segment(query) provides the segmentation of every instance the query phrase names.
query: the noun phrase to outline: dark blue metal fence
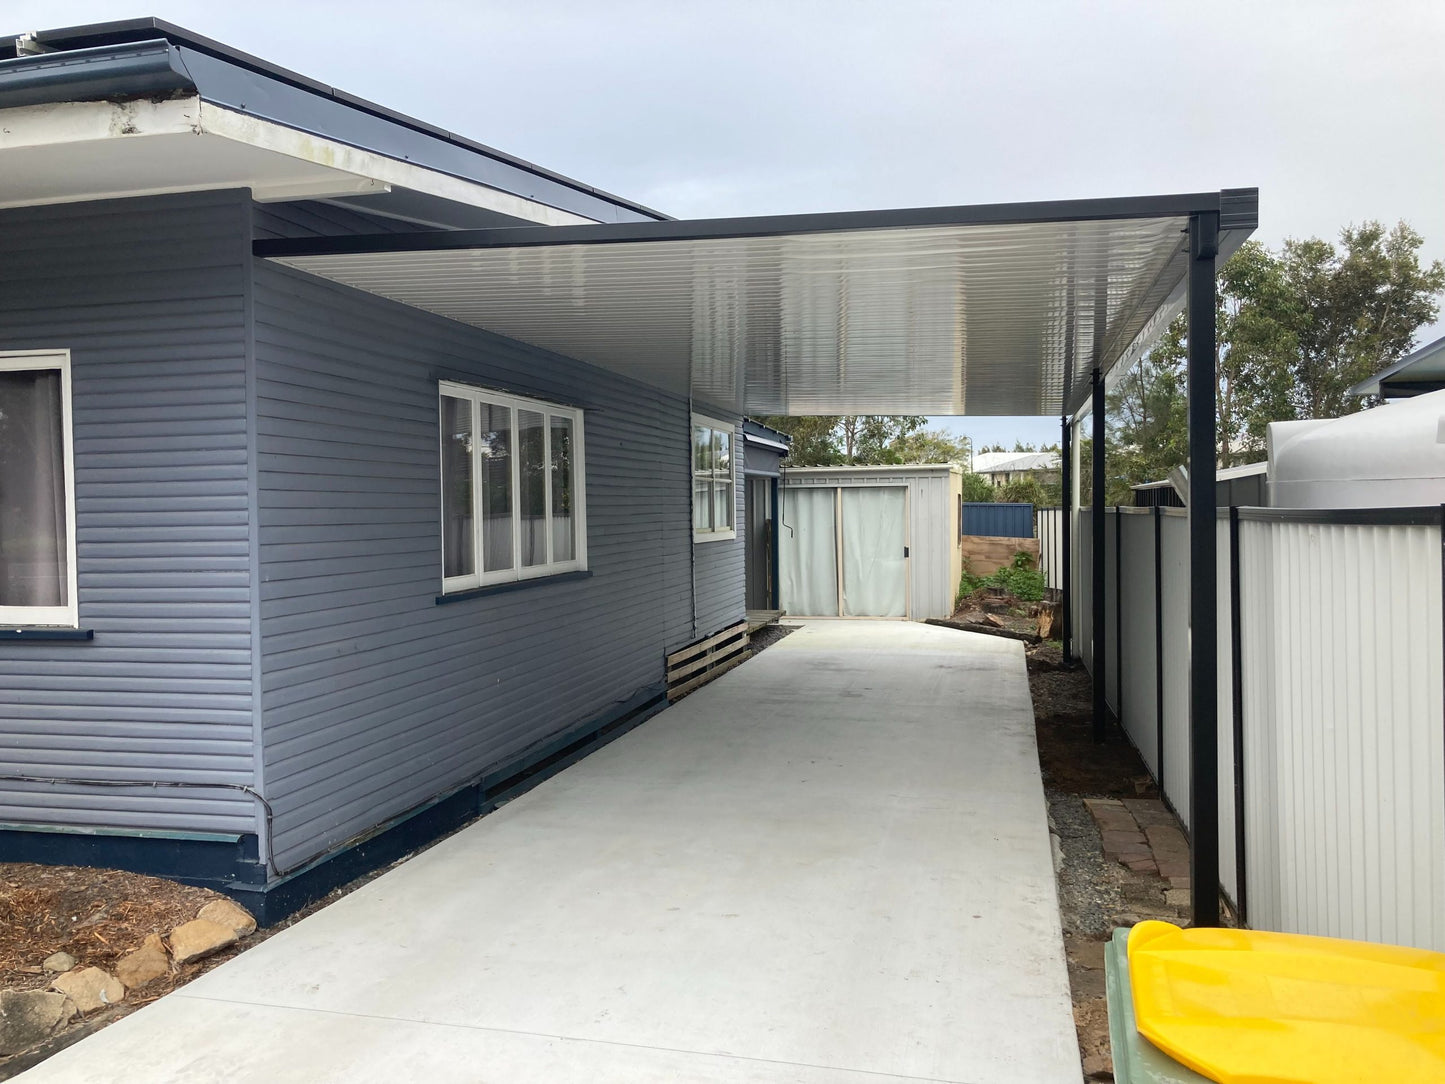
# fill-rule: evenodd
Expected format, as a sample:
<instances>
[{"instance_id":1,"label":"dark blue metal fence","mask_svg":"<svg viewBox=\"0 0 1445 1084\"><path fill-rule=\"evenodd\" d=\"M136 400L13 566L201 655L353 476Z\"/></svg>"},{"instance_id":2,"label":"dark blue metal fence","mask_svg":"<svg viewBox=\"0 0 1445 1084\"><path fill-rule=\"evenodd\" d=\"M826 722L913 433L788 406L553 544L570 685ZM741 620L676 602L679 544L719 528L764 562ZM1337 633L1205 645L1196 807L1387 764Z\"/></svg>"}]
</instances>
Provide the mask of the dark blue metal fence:
<instances>
[{"instance_id":1,"label":"dark blue metal fence","mask_svg":"<svg viewBox=\"0 0 1445 1084\"><path fill-rule=\"evenodd\" d=\"M962 504L961 534L1004 537L1030 538L1034 536L1034 508L1033 504L1009 503L984 503L966 502Z\"/></svg>"}]
</instances>

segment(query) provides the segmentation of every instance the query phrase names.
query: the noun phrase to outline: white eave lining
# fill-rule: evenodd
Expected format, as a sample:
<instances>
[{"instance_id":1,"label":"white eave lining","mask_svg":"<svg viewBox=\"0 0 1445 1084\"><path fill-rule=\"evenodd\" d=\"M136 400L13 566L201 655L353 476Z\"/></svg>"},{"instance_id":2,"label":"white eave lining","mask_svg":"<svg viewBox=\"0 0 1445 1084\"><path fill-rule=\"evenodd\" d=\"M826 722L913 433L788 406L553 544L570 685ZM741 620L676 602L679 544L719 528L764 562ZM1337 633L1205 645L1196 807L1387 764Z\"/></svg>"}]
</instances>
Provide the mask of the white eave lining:
<instances>
[{"instance_id":1,"label":"white eave lining","mask_svg":"<svg viewBox=\"0 0 1445 1084\"><path fill-rule=\"evenodd\" d=\"M506 192L218 106L193 96L162 101L78 102L25 106L0 110L0 163L6 150L80 144L102 146L105 142L185 135L210 136L292 159L303 166L321 170L314 179L257 185L244 176L217 178L214 183L133 187L117 192L98 184L96 192L7 200L0 181L0 208L235 187L252 187L254 198L262 202L363 195L401 188L546 226L584 225L594 220Z\"/></svg>"}]
</instances>

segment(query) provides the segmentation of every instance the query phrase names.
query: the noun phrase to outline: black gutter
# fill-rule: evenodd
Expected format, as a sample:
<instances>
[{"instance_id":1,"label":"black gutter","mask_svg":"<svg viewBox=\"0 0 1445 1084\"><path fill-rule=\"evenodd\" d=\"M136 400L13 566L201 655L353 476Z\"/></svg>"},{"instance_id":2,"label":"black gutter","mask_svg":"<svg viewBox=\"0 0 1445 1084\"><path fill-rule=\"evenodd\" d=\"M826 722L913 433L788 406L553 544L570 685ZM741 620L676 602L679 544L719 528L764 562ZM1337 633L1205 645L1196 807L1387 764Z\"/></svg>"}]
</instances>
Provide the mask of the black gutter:
<instances>
[{"instance_id":1,"label":"black gutter","mask_svg":"<svg viewBox=\"0 0 1445 1084\"><path fill-rule=\"evenodd\" d=\"M41 102L143 96L162 90L195 88L204 100L305 131L603 221L668 218L660 212L587 185L527 161L308 78L160 19L146 18L36 32L33 41L57 52L17 56L12 44L0 52L0 69L34 70L46 68L77 52L92 53L98 64L106 50L124 52L139 43L149 44L164 40L174 51L178 68L194 77L180 88L152 88L128 82L120 67L94 75L100 85L80 96L57 85L48 96L23 100L0 97L0 106L34 104ZM31 94L47 93L33 86Z\"/></svg>"},{"instance_id":2,"label":"black gutter","mask_svg":"<svg viewBox=\"0 0 1445 1084\"><path fill-rule=\"evenodd\" d=\"M157 40L131 45L102 47L28 57L22 62L0 60L0 106L7 108L67 101L99 100L119 96L167 95L180 91L194 92L196 88L179 55L166 41Z\"/></svg>"},{"instance_id":3,"label":"black gutter","mask_svg":"<svg viewBox=\"0 0 1445 1084\"><path fill-rule=\"evenodd\" d=\"M254 242L253 254L263 258L642 242L711 240L873 230L983 225L1003 225L1176 217L1185 219L1203 206L1216 211L1225 193L1213 193L917 208L669 221L609 223L554 227L533 226L361 236L269 239ZM1239 190L1253 194L1257 206L1257 189Z\"/></svg>"}]
</instances>

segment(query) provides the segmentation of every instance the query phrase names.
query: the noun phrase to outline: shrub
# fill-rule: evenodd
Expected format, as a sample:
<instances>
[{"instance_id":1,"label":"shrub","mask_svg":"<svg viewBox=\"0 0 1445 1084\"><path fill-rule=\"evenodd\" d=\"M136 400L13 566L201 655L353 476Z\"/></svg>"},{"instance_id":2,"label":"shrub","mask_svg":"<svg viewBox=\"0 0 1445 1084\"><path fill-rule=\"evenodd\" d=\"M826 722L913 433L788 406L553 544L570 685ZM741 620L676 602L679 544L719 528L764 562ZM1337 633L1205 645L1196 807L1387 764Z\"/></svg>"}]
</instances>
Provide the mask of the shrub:
<instances>
[{"instance_id":1,"label":"shrub","mask_svg":"<svg viewBox=\"0 0 1445 1084\"><path fill-rule=\"evenodd\" d=\"M959 600L987 587L997 587L1023 601L1036 602L1044 597L1046 582L1044 574L1035 567L1034 558L1026 552L1020 551L1014 555L1012 563L999 569L987 577L979 577L973 574L965 561L959 589Z\"/></svg>"}]
</instances>

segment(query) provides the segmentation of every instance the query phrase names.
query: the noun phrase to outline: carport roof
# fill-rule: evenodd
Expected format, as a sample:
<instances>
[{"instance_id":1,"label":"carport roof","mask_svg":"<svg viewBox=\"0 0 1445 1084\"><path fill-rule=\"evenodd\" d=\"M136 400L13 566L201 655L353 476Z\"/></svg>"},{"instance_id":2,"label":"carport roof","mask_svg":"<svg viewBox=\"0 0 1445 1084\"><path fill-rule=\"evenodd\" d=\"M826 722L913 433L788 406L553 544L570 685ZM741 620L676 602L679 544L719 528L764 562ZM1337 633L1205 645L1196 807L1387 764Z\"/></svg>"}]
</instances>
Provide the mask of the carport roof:
<instances>
[{"instance_id":1,"label":"carport roof","mask_svg":"<svg viewBox=\"0 0 1445 1084\"><path fill-rule=\"evenodd\" d=\"M1130 365L1183 306L1188 269L1187 232L1191 215L1219 213L1221 260L1236 250L1257 225L1257 188L1184 195L729 219L626 223L256 241L255 255L618 372L652 385L741 413L788 414L878 413L1052 415L1075 412L1087 395L1090 372Z\"/></svg>"}]
</instances>

